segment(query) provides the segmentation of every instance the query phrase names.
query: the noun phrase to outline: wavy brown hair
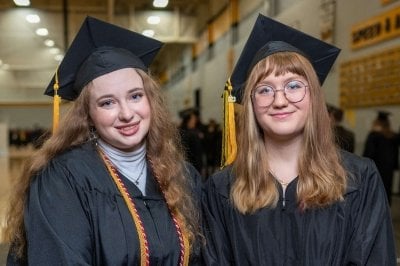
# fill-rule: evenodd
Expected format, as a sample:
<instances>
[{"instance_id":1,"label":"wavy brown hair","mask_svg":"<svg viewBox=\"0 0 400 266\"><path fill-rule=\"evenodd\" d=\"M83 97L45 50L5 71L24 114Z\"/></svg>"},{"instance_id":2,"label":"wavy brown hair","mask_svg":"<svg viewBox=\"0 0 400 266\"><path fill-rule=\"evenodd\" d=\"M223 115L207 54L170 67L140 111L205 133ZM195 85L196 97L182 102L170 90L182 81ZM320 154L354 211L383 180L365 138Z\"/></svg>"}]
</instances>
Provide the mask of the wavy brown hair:
<instances>
[{"instance_id":1,"label":"wavy brown hair","mask_svg":"<svg viewBox=\"0 0 400 266\"><path fill-rule=\"evenodd\" d=\"M191 194L187 171L183 163L183 153L178 132L170 117L159 85L150 75L141 70L136 69L143 81L146 94L149 100L151 111L151 122L149 131L146 137L147 157L163 192L167 203L171 211L180 219L182 228L188 235L191 244L195 241L196 237L200 236L198 212ZM25 164L20 177L16 179L13 185L13 192L10 198L4 233L5 240L11 242L14 254L19 258L26 259L26 239L24 223L24 208L29 192L29 186L35 175L45 168L50 160L69 148L85 143L89 140L89 127L90 123L89 110L90 90L84 88L79 96L60 122L61 130L57 130L44 144Z\"/></svg>"},{"instance_id":2,"label":"wavy brown hair","mask_svg":"<svg viewBox=\"0 0 400 266\"><path fill-rule=\"evenodd\" d=\"M279 197L276 183L270 173L267 159L268 151L265 147L263 131L258 124L254 114L251 96L252 88L270 74L281 75L289 72L302 76L307 80L310 97L310 115L307 120L304 130L302 151L299 158L298 165L299 173L297 191L297 197L300 208L302 209L323 207L343 199L346 186L346 173L342 165L338 150L335 144L332 129L323 94L316 74L310 62L304 57L297 53L289 52L281 52L270 55L256 64L249 75L243 97L243 111L239 113L238 140L238 155L232 167L236 177L230 192L231 200L236 208L242 213L253 213L262 207L276 207Z\"/></svg>"}]
</instances>

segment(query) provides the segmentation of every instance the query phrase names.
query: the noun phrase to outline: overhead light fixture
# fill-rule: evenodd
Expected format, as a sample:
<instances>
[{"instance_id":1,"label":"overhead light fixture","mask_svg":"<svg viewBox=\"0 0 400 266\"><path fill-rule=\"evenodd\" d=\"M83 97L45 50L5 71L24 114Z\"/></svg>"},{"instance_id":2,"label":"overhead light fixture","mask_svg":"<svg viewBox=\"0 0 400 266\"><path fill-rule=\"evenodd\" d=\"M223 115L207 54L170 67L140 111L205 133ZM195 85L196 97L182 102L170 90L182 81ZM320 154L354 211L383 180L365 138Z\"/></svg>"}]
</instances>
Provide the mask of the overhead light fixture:
<instances>
[{"instance_id":1,"label":"overhead light fixture","mask_svg":"<svg viewBox=\"0 0 400 266\"><path fill-rule=\"evenodd\" d=\"M153 6L159 8L165 8L168 4L168 0L154 0L153 2Z\"/></svg>"},{"instance_id":2,"label":"overhead light fixture","mask_svg":"<svg viewBox=\"0 0 400 266\"><path fill-rule=\"evenodd\" d=\"M60 54L58 54L54 56L54 59L57 61L61 61L62 60L64 56Z\"/></svg>"},{"instance_id":3,"label":"overhead light fixture","mask_svg":"<svg viewBox=\"0 0 400 266\"><path fill-rule=\"evenodd\" d=\"M38 15L34 14L30 14L25 17L26 21L28 21L30 23L39 23L40 21L40 17Z\"/></svg>"},{"instance_id":4,"label":"overhead light fixture","mask_svg":"<svg viewBox=\"0 0 400 266\"><path fill-rule=\"evenodd\" d=\"M45 45L49 47L53 47L55 44L55 42L54 41L50 39L46 39L44 42Z\"/></svg>"},{"instance_id":5,"label":"overhead light fixture","mask_svg":"<svg viewBox=\"0 0 400 266\"><path fill-rule=\"evenodd\" d=\"M60 49L55 47L53 48L51 48L50 51L51 54L59 54L60 53Z\"/></svg>"},{"instance_id":6,"label":"overhead light fixture","mask_svg":"<svg viewBox=\"0 0 400 266\"><path fill-rule=\"evenodd\" d=\"M147 19L147 23L150 24L154 25L159 24L161 19L160 18L159 16L149 16Z\"/></svg>"},{"instance_id":7,"label":"overhead light fixture","mask_svg":"<svg viewBox=\"0 0 400 266\"><path fill-rule=\"evenodd\" d=\"M14 0L14 3L18 6L30 6L30 1L28 0Z\"/></svg>"},{"instance_id":8,"label":"overhead light fixture","mask_svg":"<svg viewBox=\"0 0 400 266\"><path fill-rule=\"evenodd\" d=\"M143 31L142 34L149 37L153 37L155 33L154 30L148 29L147 29Z\"/></svg>"},{"instance_id":9,"label":"overhead light fixture","mask_svg":"<svg viewBox=\"0 0 400 266\"><path fill-rule=\"evenodd\" d=\"M40 28L36 30L36 34L40 36L47 36L48 34L48 30L45 28Z\"/></svg>"}]
</instances>

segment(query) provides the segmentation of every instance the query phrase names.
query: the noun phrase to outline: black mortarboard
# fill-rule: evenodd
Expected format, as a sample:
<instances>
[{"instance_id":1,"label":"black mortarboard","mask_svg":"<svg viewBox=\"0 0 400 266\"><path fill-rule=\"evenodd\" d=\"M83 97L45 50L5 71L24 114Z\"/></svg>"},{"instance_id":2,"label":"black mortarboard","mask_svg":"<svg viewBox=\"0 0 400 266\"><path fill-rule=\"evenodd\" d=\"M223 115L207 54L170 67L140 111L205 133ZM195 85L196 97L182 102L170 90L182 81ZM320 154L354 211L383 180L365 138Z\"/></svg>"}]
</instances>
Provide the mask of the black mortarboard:
<instances>
[{"instance_id":1,"label":"black mortarboard","mask_svg":"<svg viewBox=\"0 0 400 266\"><path fill-rule=\"evenodd\" d=\"M260 14L259 15L235 67L230 79L233 89L233 93L236 97L238 102L241 102L242 90L249 74L254 65L269 55L279 52L290 51L299 53L309 59L315 70L322 85L340 51L338 48L281 23Z\"/></svg>"},{"instance_id":2,"label":"black mortarboard","mask_svg":"<svg viewBox=\"0 0 400 266\"><path fill-rule=\"evenodd\" d=\"M84 86L95 78L100 76L122 68L131 67L142 69L147 72L148 67L162 46L161 42L121 27L110 24L92 17L87 17L69 48L45 92L46 95L54 96L54 86L57 76L59 84L58 94L64 99L71 100L75 100L79 95Z\"/></svg>"},{"instance_id":3,"label":"black mortarboard","mask_svg":"<svg viewBox=\"0 0 400 266\"><path fill-rule=\"evenodd\" d=\"M389 115L391 115L391 113L386 111L378 111L377 121L378 120L382 121L386 121L390 120L388 118Z\"/></svg>"}]
</instances>

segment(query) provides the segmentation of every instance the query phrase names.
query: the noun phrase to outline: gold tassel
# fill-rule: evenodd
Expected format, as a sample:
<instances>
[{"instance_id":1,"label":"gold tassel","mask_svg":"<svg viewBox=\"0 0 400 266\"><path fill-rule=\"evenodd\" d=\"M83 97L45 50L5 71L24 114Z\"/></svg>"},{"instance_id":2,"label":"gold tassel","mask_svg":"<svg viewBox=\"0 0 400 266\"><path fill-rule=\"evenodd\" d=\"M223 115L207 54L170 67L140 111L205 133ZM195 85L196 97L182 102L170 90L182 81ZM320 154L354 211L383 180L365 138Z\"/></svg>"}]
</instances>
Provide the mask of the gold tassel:
<instances>
[{"instance_id":1,"label":"gold tassel","mask_svg":"<svg viewBox=\"0 0 400 266\"><path fill-rule=\"evenodd\" d=\"M53 86L54 91L53 104L53 135L56 130L57 130L59 123L59 108L61 100L61 98L58 94L59 85L58 78L58 70L57 68L55 75L55 82Z\"/></svg>"},{"instance_id":2,"label":"gold tassel","mask_svg":"<svg viewBox=\"0 0 400 266\"><path fill-rule=\"evenodd\" d=\"M235 160L237 152L236 134L235 125L235 121L234 104L237 98L232 95L232 86L229 78L226 84L223 96L224 106L223 131L222 150L221 163L221 167L224 167L230 164Z\"/></svg>"}]
</instances>

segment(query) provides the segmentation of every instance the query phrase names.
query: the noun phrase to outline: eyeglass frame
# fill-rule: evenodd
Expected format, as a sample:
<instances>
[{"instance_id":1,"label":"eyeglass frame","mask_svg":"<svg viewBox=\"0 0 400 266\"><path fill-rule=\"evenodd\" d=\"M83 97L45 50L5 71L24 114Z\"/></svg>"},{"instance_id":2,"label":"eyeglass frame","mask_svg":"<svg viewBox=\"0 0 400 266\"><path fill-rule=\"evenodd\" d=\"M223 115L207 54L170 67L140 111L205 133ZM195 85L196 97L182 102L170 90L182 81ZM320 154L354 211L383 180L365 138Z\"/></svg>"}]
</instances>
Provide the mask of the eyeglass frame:
<instances>
[{"instance_id":1,"label":"eyeglass frame","mask_svg":"<svg viewBox=\"0 0 400 266\"><path fill-rule=\"evenodd\" d=\"M294 80L289 80L289 81L285 83L282 89L275 89L273 86L265 84L259 85L252 89L251 96L252 101L256 103L258 107L268 107L272 105L275 100L275 98L276 92L281 91L283 91L283 93L287 101L291 103L297 103L303 101L307 93L307 89L309 86L310 85L306 85L304 82L297 79L292 79ZM292 101L288 99L286 93L285 89L287 85L294 81L299 82L304 85L304 94L300 100L296 101ZM257 88L262 87L266 87L264 86L272 88L273 93L273 97L271 103L268 105L261 105L257 104L257 100L255 98L255 93Z\"/></svg>"}]
</instances>

